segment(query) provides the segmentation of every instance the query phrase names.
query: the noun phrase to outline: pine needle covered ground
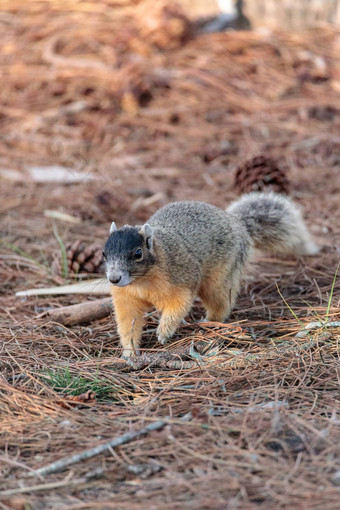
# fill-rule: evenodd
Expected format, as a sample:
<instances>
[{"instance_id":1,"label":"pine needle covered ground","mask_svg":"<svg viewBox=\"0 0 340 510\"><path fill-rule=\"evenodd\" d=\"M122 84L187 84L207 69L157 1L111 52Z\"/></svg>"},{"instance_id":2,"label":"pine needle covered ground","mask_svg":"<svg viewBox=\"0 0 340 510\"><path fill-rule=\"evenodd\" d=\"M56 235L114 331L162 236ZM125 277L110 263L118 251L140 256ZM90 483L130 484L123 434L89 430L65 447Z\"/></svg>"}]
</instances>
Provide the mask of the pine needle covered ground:
<instances>
[{"instance_id":1,"label":"pine needle covered ground","mask_svg":"<svg viewBox=\"0 0 340 510\"><path fill-rule=\"evenodd\" d=\"M340 34L331 26L299 34L236 32L198 36L190 22L174 9L157 33L143 22L143 4L109 2L47 1L25 2L3 1L0 17L1 30L0 147L2 233L0 267L1 286L0 459L0 508L31 509L255 509L339 509L340 463L339 319L340 285L336 275L340 245L340 61ZM42 316L47 310L95 298L87 296L15 297L15 292L29 288L55 286L75 281L83 276L67 272L66 247L78 240L85 245L102 245L111 223L139 223L170 200L199 199L223 207L236 196L233 186L234 170L254 156L276 158L290 180L290 195L303 206L307 222L322 251L317 256L298 259L260 256L248 277L229 324L198 323L203 314L199 302L170 345L160 348L156 341L157 314L151 313L144 336L145 352L135 368L121 362L115 323L108 317L88 324L65 327ZM40 475L37 469L161 420L165 423L123 445L65 467L63 471ZM45 182L52 165L67 172L78 183ZM48 211L57 211L60 219L53 219Z\"/></svg>"}]
</instances>

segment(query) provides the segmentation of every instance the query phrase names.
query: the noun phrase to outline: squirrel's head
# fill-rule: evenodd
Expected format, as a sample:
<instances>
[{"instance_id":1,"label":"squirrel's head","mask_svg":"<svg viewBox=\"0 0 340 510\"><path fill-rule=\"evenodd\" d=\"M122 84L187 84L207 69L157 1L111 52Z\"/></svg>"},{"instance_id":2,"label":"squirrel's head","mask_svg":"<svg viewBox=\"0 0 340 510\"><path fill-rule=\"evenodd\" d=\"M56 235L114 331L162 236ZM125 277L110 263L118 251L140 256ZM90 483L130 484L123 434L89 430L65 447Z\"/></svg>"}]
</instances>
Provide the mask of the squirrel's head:
<instances>
[{"instance_id":1,"label":"squirrel's head","mask_svg":"<svg viewBox=\"0 0 340 510\"><path fill-rule=\"evenodd\" d=\"M105 244L103 256L105 262L107 279L114 285L121 287L131 284L135 280L144 276L155 262L155 255L153 249L153 232L152 227L148 224L141 226L132 226L126 225L118 229L113 221L110 230L110 234Z\"/></svg>"}]
</instances>

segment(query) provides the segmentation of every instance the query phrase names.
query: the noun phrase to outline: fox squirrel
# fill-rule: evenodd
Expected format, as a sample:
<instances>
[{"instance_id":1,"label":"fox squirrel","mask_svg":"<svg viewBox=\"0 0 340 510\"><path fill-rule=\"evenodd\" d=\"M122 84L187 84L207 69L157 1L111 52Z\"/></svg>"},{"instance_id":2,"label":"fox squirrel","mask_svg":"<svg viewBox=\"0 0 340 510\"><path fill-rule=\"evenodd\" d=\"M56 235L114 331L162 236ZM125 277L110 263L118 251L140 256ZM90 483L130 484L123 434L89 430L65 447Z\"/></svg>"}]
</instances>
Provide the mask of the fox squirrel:
<instances>
[{"instance_id":1,"label":"fox squirrel","mask_svg":"<svg viewBox=\"0 0 340 510\"><path fill-rule=\"evenodd\" d=\"M207 312L206 320L222 322L227 319L233 307L240 288L241 279L251 258L254 248L298 255L308 255L317 253L318 247L311 239L300 212L296 205L287 197L273 193L252 192L232 203L225 211L212 205L196 201L187 201L171 203L158 210L144 226L124 226L118 229L113 221L103 253L107 277L112 285L111 289L118 330L123 348L123 358L137 354L144 323L144 314L154 307L161 312L157 333L159 342L164 345L174 334L180 322L189 312L195 297L199 296Z\"/></svg>"}]
</instances>

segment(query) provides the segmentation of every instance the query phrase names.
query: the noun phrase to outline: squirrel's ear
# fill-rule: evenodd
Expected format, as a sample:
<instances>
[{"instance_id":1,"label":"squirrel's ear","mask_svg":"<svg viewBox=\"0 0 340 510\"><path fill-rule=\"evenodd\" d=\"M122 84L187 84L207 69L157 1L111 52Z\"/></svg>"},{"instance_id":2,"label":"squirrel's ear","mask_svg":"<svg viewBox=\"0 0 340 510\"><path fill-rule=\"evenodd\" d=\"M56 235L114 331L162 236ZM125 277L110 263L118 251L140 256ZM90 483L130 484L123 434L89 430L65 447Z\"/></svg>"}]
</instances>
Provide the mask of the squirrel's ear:
<instances>
[{"instance_id":1,"label":"squirrel's ear","mask_svg":"<svg viewBox=\"0 0 340 510\"><path fill-rule=\"evenodd\" d=\"M110 235L115 231L117 230L117 226L116 226L115 222L112 222L111 224L110 231Z\"/></svg>"},{"instance_id":2,"label":"squirrel's ear","mask_svg":"<svg viewBox=\"0 0 340 510\"><path fill-rule=\"evenodd\" d=\"M150 250L152 250L153 244L153 231L152 227L148 224L144 224L141 228L141 232L144 236L146 241L147 248Z\"/></svg>"}]
</instances>

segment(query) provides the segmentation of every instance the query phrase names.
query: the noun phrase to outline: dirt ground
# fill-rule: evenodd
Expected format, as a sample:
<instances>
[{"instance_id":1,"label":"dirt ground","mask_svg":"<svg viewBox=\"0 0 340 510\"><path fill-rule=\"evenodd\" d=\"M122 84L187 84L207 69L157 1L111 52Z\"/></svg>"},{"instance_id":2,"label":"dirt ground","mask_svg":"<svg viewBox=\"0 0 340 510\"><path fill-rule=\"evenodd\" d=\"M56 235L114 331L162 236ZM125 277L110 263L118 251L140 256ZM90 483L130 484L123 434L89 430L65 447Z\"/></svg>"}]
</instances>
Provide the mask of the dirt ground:
<instances>
[{"instance_id":1,"label":"dirt ground","mask_svg":"<svg viewBox=\"0 0 340 510\"><path fill-rule=\"evenodd\" d=\"M230 32L199 36L192 25L176 11L162 16L161 11L149 11L152 23L145 23L145 5L136 2L20 1L4 1L0 14L1 75L0 104L1 253L0 262L1 371L0 376L0 509L132 509L274 509L335 510L339 508L340 462L339 320L340 286L335 276L340 256L340 33L329 25L303 33L271 32ZM290 180L290 196L303 207L306 221L321 250L318 255L298 259L259 255L245 283L229 324L198 324L202 314L199 301L171 344L160 348L156 339L157 313L150 314L143 342L144 351L165 357L162 366L151 361L136 369L121 361L116 327L112 316L67 328L43 316L50 309L96 299L93 295L18 297L15 292L71 283L94 275L65 273L62 250L75 241L103 246L111 222L140 224L161 206L173 200L198 199L223 207L237 196L233 186L235 169L255 155L275 158ZM44 476L36 473L39 468L132 431L138 431L160 419L166 423L128 443ZM52 164L68 169L65 173L75 179L80 171L84 179L77 183L36 182L31 168L42 167L45 180ZM312 322L316 323L307 335L294 336ZM57 211L59 218L53 219L48 211Z\"/></svg>"}]
</instances>

